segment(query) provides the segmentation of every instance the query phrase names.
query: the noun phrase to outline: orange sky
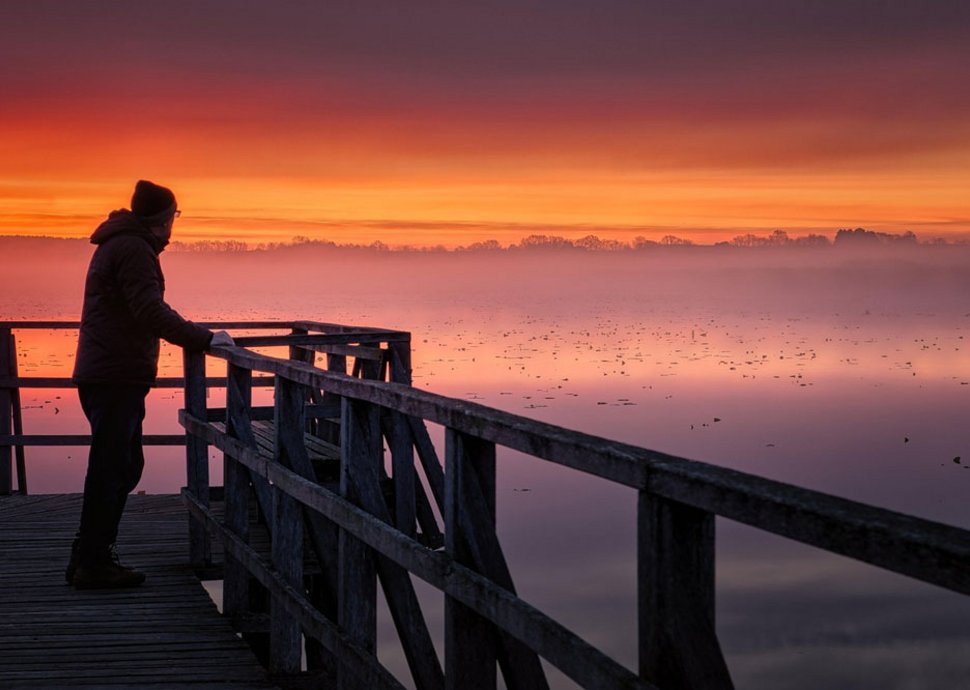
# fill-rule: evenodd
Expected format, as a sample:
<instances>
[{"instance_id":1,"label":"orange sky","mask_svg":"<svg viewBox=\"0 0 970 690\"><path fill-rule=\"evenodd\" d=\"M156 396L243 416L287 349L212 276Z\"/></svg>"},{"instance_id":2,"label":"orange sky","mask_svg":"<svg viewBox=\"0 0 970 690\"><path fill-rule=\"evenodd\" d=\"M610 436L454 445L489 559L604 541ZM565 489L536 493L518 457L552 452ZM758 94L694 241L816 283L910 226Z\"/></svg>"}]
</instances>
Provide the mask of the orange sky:
<instances>
[{"instance_id":1,"label":"orange sky","mask_svg":"<svg viewBox=\"0 0 970 690\"><path fill-rule=\"evenodd\" d=\"M147 3L108 2L98 17L68 3L42 2L10 12L0 38L0 234L87 235L109 210L127 205L134 180L146 178L174 188L183 212L176 239L288 240L295 235L349 242L456 246L490 238L507 243L536 232L576 237L592 233L619 239L677 234L703 243L781 227L796 235L852 227L966 238L970 232L966 190L970 185L970 97L964 83L970 59L967 13L956 7L931 12L858 2L835 8L780 9L767 2L700 3L694 10L618 0L604 4L508 3L485 10L465 7L403 8L384 2L281 9L244 3L228 13L178 2L162 17Z\"/></svg>"}]
</instances>

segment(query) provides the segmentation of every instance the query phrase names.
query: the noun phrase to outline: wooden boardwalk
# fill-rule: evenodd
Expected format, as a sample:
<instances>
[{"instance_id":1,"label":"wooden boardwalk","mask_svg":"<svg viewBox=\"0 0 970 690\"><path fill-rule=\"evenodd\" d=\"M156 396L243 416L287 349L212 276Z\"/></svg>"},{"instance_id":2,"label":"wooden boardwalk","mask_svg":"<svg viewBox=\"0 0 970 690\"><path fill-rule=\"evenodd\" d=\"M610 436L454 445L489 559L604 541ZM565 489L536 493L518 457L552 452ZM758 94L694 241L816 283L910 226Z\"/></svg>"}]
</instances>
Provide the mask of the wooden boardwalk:
<instances>
[{"instance_id":1,"label":"wooden boardwalk","mask_svg":"<svg viewBox=\"0 0 970 690\"><path fill-rule=\"evenodd\" d=\"M147 582L139 588L114 591L77 591L64 583L64 569L80 512L80 495L22 496L0 496L0 687L9 690L16 688L74 688L147 689L242 690L273 687L253 654L218 611L188 565L187 512L178 496L131 496L121 526L118 549L125 563L147 572Z\"/></svg>"}]
</instances>

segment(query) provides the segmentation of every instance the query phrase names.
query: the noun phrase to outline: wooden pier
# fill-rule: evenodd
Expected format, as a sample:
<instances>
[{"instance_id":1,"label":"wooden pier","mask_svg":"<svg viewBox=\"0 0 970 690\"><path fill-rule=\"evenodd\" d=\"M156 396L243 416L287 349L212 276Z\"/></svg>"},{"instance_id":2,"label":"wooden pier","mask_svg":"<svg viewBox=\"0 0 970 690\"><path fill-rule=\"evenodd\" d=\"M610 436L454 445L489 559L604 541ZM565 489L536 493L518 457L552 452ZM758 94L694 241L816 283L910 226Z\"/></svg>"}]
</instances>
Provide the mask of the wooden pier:
<instances>
[{"instance_id":1,"label":"wooden pier","mask_svg":"<svg viewBox=\"0 0 970 690\"><path fill-rule=\"evenodd\" d=\"M237 338L236 346L215 348L207 355L226 362L226 377L207 377L205 353L184 353L184 376L161 384L184 387L184 409L178 414L186 435L152 438L153 443L185 443L187 484L181 499L190 516L180 556L174 552L165 578L190 565L199 575L224 578L222 623L231 623L280 687L363 689L406 687L376 658L376 597L382 592L407 661L411 684L420 690L495 690L500 672L507 689L549 688L542 662L550 663L584 688L732 689L733 685L715 628L715 517L720 516L967 595L970 591L970 532L719 467L592 436L411 387L409 333L302 321L289 323L212 324L218 328L286 329L288 333ZM497 453L504 447L628 487L637 504L638 668L630 670L518 596L495 529ZM84 441L84 436L29 436L18 426L17 393L24 386L65 387L68 381L17 376L13 329L33 327L74 327L78 324L0 324L0 493L12 491L15 450L20 491L27 493L23 446ZM29 539L17 541L16 532L45 533L14 520L18 510L37 515L23 495L0 499L2 533L19 545L3 562L17 579L19 555L30 558ZM414 587L414 576L440 590L446 599L444 631L430 631ZM58 636L46 630L43 615L25 636L5 627L5 639L36 656ZM62 556L37 573L52 580L36 586L60 592L60 604L89 601L61 584ZM208 448L224 452L224 486L210 486ZM107 686L111 670L71 673L68 660L62 674ZM273 406L253 405L253 388L272 385ZM444 427L443 460L429 437L426 422ZM226 407L209 408L209 387L226 387ZM171 649L171 666L204 668ZM81 640L87 629L78 625L62 638ZM169 497L135 500L157 501L178 515ZM17 605L27 618L34 609L30 599ZM253 348L283 348L280 357ZM128 597L135 611L140 598Z\"/></svg>"},{"instance_id":2,"label":"wooden pier","mask_svg":"<svg viewBox=\"0 0 970 690\"><path fill-rule=\"evenodd\" d=\"M220 615L187 560L188 546L187 516L179 496L131 496L118 546L126 562L145 571L149 577L141 588L115 591L77 591L64 583L64 570L80 514L81 495L15 495L0 499L0 684L5 690L24 688L91 688L132 689L252 690L273 687L250 648L236 635L229 621Z\"/></svg>"}]
</instances>

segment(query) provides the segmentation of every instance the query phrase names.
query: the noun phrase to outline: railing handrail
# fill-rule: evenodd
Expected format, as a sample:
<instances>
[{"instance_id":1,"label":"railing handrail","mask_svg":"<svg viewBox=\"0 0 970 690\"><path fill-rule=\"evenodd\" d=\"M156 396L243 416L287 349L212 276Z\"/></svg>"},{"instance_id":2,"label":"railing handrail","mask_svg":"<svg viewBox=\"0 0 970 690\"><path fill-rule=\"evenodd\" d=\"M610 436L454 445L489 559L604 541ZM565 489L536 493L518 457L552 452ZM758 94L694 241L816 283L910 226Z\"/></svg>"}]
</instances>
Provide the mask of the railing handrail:
<instances>
[{"instance_id":1,"label":"railing handrail","mask_svg":"<svg viewBox=\"0 0 970 690\"><path fill-rule=\"evenodd\" d=\"M178 418L186 430L227 453L258 476L271 482L275 487L304 506L320 513L372 547L449 596L455 597L471 608L486 609L493 622L507 629L524 628L523 636L545 641L538 651L574 678L585 675L587 681L595 678L606 687L627 687L648 690L653 686L638 679L635 675L547 615L476 572L455 562L446 555L426 548L411 538L330 490L312 482L278 463L269 461L255 449L248 447L212 425L181 410ZM194 513L204 514L203 506L193 500ZM594 659L592 667L580 662L584 659Z\"/></svg>"},{"instance_id":2,"label":"railing handrail","mask_svg":"<svg viewBox=\"0 0 970 690\"><path fill-rule=\"evenodd\" d=\"M298 328L309 330L333 331L335 333L345 333L349 332L409 336L408 332L394 329L360 326L305 320L291 321L259 320L255 321L196 321L198 325L211 329L241 329L252 330ZM0 329L23 329L27 330L38 329L58 329L75 330L80 328L80 321L74 320L9 320L0 322Z\"/></svg>"},{"instance_id":3,"label":"railing handrail","mask_svg":"<svg viewBox=\"0 0 970 690\"><path fill-rule=\"evenodd\" d=\"M311 365L252 352L239 347L216 347L209 354L246 369L268 373L439 424L521 452L725 517L751 526L965 594L970 594L970 531L964 529L695 460L683 458L553 425L468 401L448 397L401 384L362 379L320 369Z\"/></svg>"},{"instance_id":4,"label":"railing handrail","mask_svg":"<svg viewBox=\"0 0 970 690\"><path fill-rule=\"evenodd\" d=\"M15 429L9 429L0 419L0 452L7 454L11 448L16 448L19 491L26 492L26 466L23 452L24 446L90 445L90 436L85 434L32 434L18 433L20 422L20 389L70 389L78 387L69 376L22 376L18 374L13 332L35 330L80 330L80 320L7 320L0 323L0 370L0 407L13 406ZM322 353L352 356L361 359L376 360L383 356L376 344L409 341L410 333L401 330L306 320L294 321L254 320L250 321L199 321L198 324L211 329L256 330L292 330L291 334L253 335L237 337L238 344L251 347L289 346ZM168 434L145 435L143 445L185 445L184 434L181 441ZM185 377L162 376L156 379L154 388L183 389L187 383ZM10 491L12 483L6 475L6 458L0 455L0 488L0 494ZM205 379L206 388L226 388L227 377L212 376ZM260 377L252 382L258 386L273 386L273 377Z\"/></svg>"}]
</instances>

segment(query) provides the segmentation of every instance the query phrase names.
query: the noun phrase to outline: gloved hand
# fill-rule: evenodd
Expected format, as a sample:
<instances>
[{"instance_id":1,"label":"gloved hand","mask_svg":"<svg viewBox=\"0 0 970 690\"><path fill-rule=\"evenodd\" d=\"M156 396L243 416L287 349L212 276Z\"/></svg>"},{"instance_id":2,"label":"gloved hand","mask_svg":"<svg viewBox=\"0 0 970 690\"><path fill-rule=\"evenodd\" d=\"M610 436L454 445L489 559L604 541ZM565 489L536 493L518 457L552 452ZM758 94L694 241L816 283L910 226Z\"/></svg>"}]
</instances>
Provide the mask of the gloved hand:
<instances>
[{"instance_id":1,"label":"gloved hand","mask_svg":"<svg viewBox=\"0 0 970 690\"><path fill-rule=\"evenodd\" d=\"M231 336L226 331L218 331L213 334L213 338L210 342L210 346L233 346L234 342Z\"/></svg>"}]
</instances>

